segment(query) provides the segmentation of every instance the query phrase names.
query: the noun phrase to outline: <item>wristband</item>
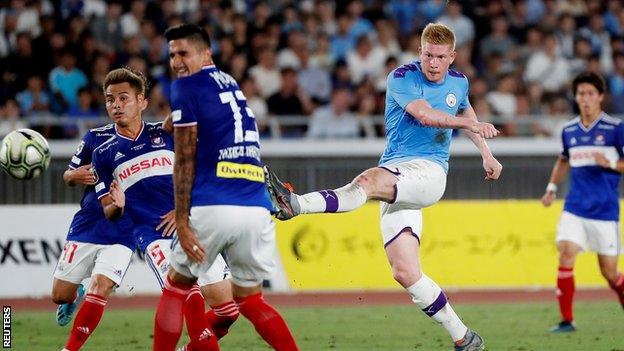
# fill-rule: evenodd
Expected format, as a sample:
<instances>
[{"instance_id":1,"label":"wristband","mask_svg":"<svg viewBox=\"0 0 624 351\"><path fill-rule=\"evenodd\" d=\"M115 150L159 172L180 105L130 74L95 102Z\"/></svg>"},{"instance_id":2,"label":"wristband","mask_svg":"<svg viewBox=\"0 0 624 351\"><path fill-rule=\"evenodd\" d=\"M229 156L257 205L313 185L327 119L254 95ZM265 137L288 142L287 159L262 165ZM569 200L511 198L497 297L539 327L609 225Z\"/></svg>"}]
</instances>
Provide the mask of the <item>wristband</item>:
<instances>
[{"instance_id":1,"label":"wristband","mask_svg":"<svg viewBox=\"0 0 624 351\"><path fill-rule=\"evenodd\" d=\"M549 182L546 188L547 193L548 192L551 192L556 193L558 188L556 184L552 182Z\"/></svg>"},{"instance_id":2,"label":"wristband","mask_svg":"<svg viewBox=\"0 0 624 351\"><path fill-rule=\"evenodd\" d=\"M613 170L616 170L617 172L617 160L610 160L609 163L609 168Z\"/></svg>"}]
</instances>

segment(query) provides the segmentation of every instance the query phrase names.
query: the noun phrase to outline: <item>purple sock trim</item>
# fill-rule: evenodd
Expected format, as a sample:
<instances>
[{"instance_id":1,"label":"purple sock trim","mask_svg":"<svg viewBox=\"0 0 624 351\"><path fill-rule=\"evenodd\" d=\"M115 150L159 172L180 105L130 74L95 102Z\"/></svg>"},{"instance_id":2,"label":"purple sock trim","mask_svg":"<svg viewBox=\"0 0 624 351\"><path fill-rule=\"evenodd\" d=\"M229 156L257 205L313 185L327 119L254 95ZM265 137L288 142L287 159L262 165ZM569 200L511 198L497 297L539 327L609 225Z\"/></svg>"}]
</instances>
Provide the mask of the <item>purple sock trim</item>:
<instances>
[{"instance_id":1,"label":"purple sock trim","mask_svg":"<svg viewBox=\"0 0 624 351\"><path fill-rule=\"evenodd\" d=\"M422 311L430 317L431 317L437 313L440 310L447 304L447 299L444 293L441 291L439 295L433 303L422 310Z\"/></svg>"},{"instance_id":2,"label":"purple sock trim","mask_svg":"<svg viewBox=\"0 0 624 351\"><path fill-rule=\"evenodd\" d=\"M417 240L420 247L420 240L418 236L413 232L412 228L408 226L402 229L393 237L387 242L384 244L384 248L385 248L390 244L397 238L398 238L400 234L402 234L405 230L409 229L410 232Z\"/></svg>"},{"instance_id":3,"label":"purple sock trim","mask_svg":"<svg viewBox=\"0 0 624 351\"><path fill-rule=\"evenodd\" d=\"M338 202L338 198L336 194L333 190L321 190L323 191L319 191L319 192L323 197L326 203L326 208L324 212L329 213L335 213L338 209L339 204Z\"/></svg>"}]
</instances>

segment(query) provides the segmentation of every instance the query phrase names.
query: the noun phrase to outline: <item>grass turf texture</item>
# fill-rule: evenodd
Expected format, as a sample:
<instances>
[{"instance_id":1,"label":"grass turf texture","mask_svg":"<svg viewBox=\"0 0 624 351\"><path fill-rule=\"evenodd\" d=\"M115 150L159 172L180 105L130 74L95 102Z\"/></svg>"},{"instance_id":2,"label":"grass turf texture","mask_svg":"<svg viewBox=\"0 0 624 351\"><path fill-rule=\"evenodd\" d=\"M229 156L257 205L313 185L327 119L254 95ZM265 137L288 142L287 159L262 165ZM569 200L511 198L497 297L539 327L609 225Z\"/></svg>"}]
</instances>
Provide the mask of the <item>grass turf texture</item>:
<instances>
[{"instance_id":1,"label":"grass turf texture","mask_svg":"<svg viewBox=\"0 0 624 351\"><path fill-rule=\"evenodd\" d=\"M491 351L506 350L528 351L533 350L589 350L624 351L624 312L616 301L594 302L578 302L575 307L578 331L574 333L560 334L551 334L547 330L558 322L556 302L550 303L512 304L476 304L455 306L456 310L468 325L478 331L486 340L487 349ZM302 350L451 350L451 343L445 331L428 318L413 305L391 306L320 308L307 307L299 308L279 308L287 320ZM97 330L84 346L83 350L151 350L154 310L113 310L106 312ZM72 326L60 327L56 325L53 312L21 312L14 309L12 331L14 350L40 351L61 350ZM222 350L265 350L269 349L254 331L252 325L241 316L230 332L221 342Z\"/></svg>"}]
</instances>

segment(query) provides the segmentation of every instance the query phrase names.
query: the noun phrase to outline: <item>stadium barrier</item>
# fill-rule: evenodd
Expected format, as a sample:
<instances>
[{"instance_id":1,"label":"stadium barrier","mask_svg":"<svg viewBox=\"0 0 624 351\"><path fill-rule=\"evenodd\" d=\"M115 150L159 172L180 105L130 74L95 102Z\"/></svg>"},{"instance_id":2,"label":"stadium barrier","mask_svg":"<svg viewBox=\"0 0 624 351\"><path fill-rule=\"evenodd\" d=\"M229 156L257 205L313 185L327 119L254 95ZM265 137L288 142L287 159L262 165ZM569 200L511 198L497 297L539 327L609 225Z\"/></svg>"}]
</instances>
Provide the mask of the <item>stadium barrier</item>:
<instances>
[{"instance_id":1,"label":"stadium barrier","mask_svg":"<svg viewBox=\"0 0 624 351\"><path fill-rule=\"evenodd\" d=\"M559 201L546 210L535 200L505 200L501 201L444 201L424 211L424 226L422 238L422 264L426 273L446 288L471 289L494 288L552 288L556 277L557 257L554 241L556 223L562 206ZM379 230L379 206L375 203L369 203L357 211L343 214L302 216L289 221L277 223L278 268L268 284L275 291L353 290L368 289L399 289L398 283L394 282L384 253ZM3 225L0 231L0 298L47 296L51 289L52 275L73 215L77 209L77 205L30 205L26 206L0 206L0 220ZM153 275L139 256L135 255L118 294L159 294L159 287ZM575 273L578 287L606 286L599 272L595 256L588 254L578 257Z\"/></svg>"}]
</instances>

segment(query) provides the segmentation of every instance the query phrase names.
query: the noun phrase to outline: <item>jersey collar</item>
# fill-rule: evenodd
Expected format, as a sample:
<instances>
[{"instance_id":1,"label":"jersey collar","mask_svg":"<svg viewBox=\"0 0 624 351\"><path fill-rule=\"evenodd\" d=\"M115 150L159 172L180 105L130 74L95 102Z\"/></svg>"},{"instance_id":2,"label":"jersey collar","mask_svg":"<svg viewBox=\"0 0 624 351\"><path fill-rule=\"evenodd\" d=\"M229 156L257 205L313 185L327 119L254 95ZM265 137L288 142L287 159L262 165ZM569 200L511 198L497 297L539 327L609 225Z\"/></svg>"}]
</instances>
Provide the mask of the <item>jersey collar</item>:
<instances>
[{"instance_id":1,"label":"jersey collar","mask_svg":"<svg viewBox=\"0 0 624 351\"><path fill-rule=\"evenodd\" d=\"M132 141L136 141L140 137L143 132L145 126L145 122L143 121L142 120L141 128L135 139L130 138L119 133L116 124L114 126L116 135L121 138Z\"/></svg>"},{"instance_id":2,"label":"jersey collar","mask_svg":"<svg viewBox=\"0 0 624 351\"><path fill-rule=\"evenodd\" d=\"M579 119L578 124L582 131L587 132L591 131L596 124L601 120L604 114L604 112L601 112L598 117L594 120L590 126L586 127L583 124L581 118L579 114Z\"/></svg>"},{"instance_id":3,"label":"jersey collar","mask_svg":"<svg viewBox=\"0 0 624 351\"><path fill-rule=\"evenodd\" d=\"M214 64L210 65L202 66L202 68L200 69L205 70L210 69L214 69L217 67Z\"/></svg>"}]
</instances>

